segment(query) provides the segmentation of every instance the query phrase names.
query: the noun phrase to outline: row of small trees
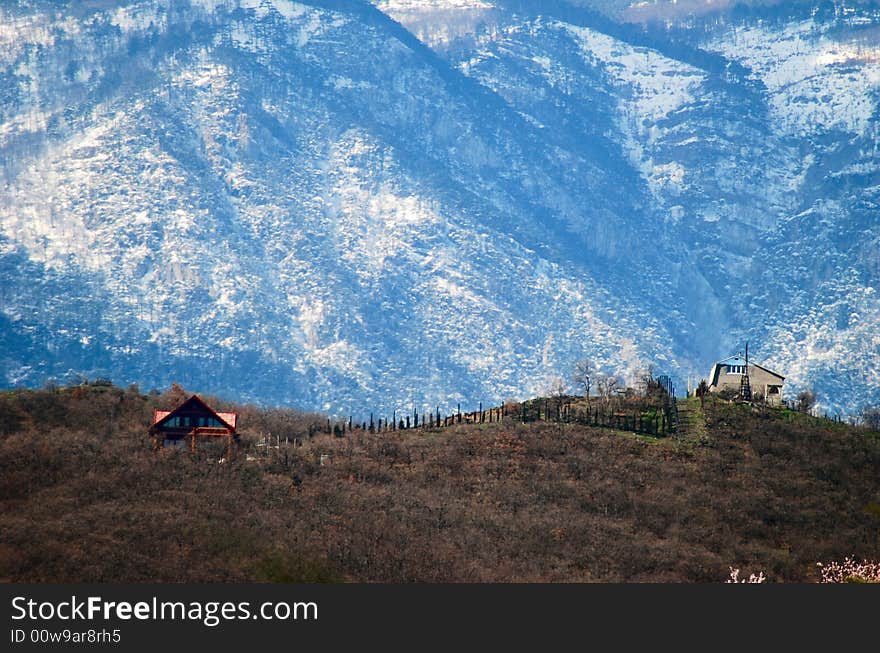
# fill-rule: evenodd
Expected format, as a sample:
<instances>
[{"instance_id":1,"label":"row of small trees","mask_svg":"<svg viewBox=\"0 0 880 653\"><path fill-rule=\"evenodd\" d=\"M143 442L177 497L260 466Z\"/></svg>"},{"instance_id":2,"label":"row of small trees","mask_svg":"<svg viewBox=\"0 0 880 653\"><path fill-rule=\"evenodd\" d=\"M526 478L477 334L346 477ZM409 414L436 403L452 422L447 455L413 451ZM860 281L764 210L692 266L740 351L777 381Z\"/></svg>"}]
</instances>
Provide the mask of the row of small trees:
<instances>
[{"instance_id":1,"label":"row of small trees","mask_svg":"<svg viewBox=\"0 0 880 653\"><path fill-rule=\"evenodd\" d=\"M576 363L572 377L572 381L576 387L584 389L584 397L590 398L594 391L597 397L606 402L620 395L628 396L657 397L664 394L671 395L671 385L661 377L656 377L652 366L646 367L638 377L635 388L627 387L621 376L616 373L607 373L591 359L582 359Z\"/></svg>"},{"instance_id":2,"label":"row of small trees","mask_svg":"<svg viewBox=\"0 0 880 653\"><path fill-rule=\"evenodd\" d=\"M606 401L610 399L625 386L619 375L604 373L591 359L582 359L575 364L572 380L576 387L583 388L585 397L589 398L594 390L599 397Z\"/></svg>"}]
</instances>

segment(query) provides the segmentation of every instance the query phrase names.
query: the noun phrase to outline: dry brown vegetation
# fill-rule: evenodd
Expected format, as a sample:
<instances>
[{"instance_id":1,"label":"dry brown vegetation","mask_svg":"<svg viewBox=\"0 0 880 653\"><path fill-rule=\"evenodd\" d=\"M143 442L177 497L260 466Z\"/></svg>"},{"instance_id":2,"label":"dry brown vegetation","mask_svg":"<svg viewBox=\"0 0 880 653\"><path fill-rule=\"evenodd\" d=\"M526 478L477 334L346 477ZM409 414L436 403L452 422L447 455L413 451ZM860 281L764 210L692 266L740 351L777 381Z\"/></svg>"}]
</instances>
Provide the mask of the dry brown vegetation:
<instances>
[{"instance_id":1,"label":"dry brown vegetation","mask_svg":"<svg viewBox=\"0 0 880 653\"><path fill-rule=\"evenodd\" d=\"M571 424L502 422L375 434L357 430L340 438L324 432L325 418L288 411L240 407L243 433L240 455L220 465L217 451L203 444L195 456L181 448L152 453L146 431L154 405L172 400L109 387L80 387L49 391L15 391L0 394L0 580L45 582L248 581L295 582L359 581L420 582L473 581L724 581L730 567L764 571L771 580L816 580L816 561L880 557L880 445L877 434L785 411L706 403L708 437L655 439ZM261 433L281 437L279 448L255 447Z\"/></svg>"}]
</instances>

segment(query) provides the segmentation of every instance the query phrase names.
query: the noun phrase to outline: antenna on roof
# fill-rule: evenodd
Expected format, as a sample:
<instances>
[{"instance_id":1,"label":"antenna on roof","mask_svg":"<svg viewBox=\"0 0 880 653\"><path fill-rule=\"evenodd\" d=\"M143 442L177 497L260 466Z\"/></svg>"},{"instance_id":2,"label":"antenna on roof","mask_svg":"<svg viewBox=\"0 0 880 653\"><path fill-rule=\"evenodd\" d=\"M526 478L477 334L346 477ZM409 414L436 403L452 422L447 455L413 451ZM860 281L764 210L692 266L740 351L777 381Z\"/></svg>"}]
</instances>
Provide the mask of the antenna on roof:
<instances>
[{"instance_id":1,"label":"antenna on roof","mask_svg":"<svg viewBox=\"0 0 880 653\"><path fill-rule=\"evenodd\" d=\"M747 340L745 350L745 363L744 372L741 378L741 383L740 396L742 400L750 402L752 397L751 393L749 375L748 348L748 342Z\"/></svg>"}]
</instances>

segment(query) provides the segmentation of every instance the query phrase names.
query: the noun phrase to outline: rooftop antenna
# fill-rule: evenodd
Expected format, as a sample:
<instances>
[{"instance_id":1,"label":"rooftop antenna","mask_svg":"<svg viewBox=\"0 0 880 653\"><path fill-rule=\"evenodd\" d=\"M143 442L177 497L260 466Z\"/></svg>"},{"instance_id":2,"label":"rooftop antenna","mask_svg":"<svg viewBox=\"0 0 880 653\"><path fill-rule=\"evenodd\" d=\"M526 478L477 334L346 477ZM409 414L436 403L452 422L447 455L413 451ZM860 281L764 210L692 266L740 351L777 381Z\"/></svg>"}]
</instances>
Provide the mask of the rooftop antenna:
<instances>
[{"instance_id":1,"label":"rooftop antenna","mask_svg":"<svg viewBox=\"0 0 880 653\"><path fill-rule=\"evenodd\" d=\"M745 351L745 366L744 371L741 377L741 383L740 396L743 401L750 402L752 397L750 386L749 373L748 346L748 342L747 340Z\"/></svg>"}]
</instances>

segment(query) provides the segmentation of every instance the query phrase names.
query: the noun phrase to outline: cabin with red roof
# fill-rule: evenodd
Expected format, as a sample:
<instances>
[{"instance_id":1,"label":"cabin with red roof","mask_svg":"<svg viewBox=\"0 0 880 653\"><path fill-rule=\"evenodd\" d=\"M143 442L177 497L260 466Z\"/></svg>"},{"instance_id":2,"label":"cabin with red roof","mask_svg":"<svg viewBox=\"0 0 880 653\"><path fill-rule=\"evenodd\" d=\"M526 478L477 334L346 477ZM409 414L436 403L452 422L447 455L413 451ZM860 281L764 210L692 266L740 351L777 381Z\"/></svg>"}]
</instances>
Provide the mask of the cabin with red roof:
<instances>
[{"instance_id":1,"label":"cabin with red roof","mask_svg":"<svg viewBox=\"0 0 880 653\"><path fill-rule=\"evenodd\" d=\"M188 439L194 452L197 438L226 438L231 453L231 444L239 439L236 431L237 423L237 412L216 412L196 395L193 395L172 411L158 410L154 411L153 423L149 430L158 449L169 443L174 444Z\"/></svg>"}]
</instances>

